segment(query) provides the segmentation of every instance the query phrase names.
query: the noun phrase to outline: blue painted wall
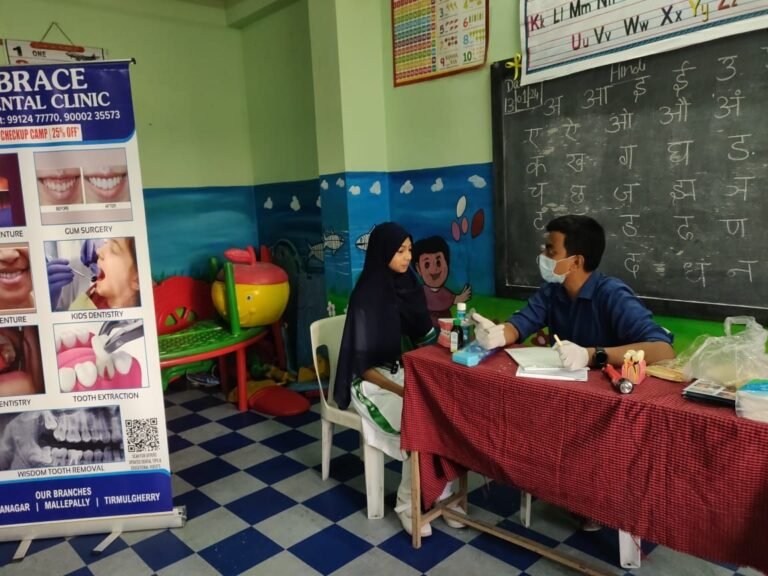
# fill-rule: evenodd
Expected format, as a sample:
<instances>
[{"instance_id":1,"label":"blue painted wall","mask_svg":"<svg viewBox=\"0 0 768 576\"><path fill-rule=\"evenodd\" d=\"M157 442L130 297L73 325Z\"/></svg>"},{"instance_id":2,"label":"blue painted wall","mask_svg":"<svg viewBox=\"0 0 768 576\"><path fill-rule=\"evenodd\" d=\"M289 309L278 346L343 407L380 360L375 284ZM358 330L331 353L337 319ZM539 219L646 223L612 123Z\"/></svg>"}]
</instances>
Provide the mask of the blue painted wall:
<instances>
[{"instance_id":1,"label":"blue painted wall","mask_svg":"<svg viewBox=\"0 0 768 576\"><path fill-rule=\"evenodd\" d=\"M250 185L227 187L144 189L144 195L152 275L153 279L157 281L172 275L185 275L201 278L207 277L210 256L223 257L223 251L232 247L258 246L259 236L254 190Z\"/></svg>"}]
</instances>

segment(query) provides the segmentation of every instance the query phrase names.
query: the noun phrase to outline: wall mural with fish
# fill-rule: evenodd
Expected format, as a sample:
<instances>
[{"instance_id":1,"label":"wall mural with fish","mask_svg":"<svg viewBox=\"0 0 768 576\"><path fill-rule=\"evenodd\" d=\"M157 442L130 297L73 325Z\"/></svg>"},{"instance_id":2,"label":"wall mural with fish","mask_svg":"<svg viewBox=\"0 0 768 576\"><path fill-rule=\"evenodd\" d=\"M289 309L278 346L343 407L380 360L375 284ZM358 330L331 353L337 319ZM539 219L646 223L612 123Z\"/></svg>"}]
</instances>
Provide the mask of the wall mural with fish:
<instances>
[{"instance_id":1,"label":"wall mural with fish","mask_svg":"<svg viewBox=\"0 0 768 576\"><path fill-rule=\"evenodd\" d=\"M324 204L323 219L326 274L331 269L336 275L335 280L326 279L329 314L343 312L350 292L362 268L369 236L376 223L391 220L401 223L412 233L417 244L425 248L421 255L421 266L414 258L414 265L425 281L425 291L434 317L442 315L457 302L470 301L473 296L493 294L494 286L492 214L492 164L478 164L391 173L377 172L359 172L321 176L321 189L335 204ZM333 251L329 248L341 243L341 248ZM343 222L346 215L349 224Z\"/></svg>"},{"instance_id":2,"label":"wall mural with fish","mask_svg":"<svg viewBox=\"0 0 768 576\"><path fill-rule=\"evenodd\" d=\"M309 326L313 320L327 315L325 285L327 256L338 250L341 244L332 234L324 234L322 222L323 197L318 187L318 181L314 179L296 182L261 185L254 187L258 216L259 242L271 248L274 263L282 267L288 273L291 292L284 319L288 327L286 337L289 368L295 369L312 364L311 348L308 340Z\"/></svg>"},{"instance_id":3,"label":"wall mural with fish","mask_svg":"<svg viewBox=\"0 0 768 576\"><path fill-rule=\"evenodd\" d=\"M317 318L344 312L350 292L363 266L369 236L376 223L392 219L404 225L413 235L419 249L421 262L415 259L413 264L424 279L430 308L436 318L459 301L468 301L470 306L477 305L478 299L493 294L492 169L491 163L398 172L353 172L322 175L319 179L244 187L144 190L153 276L156 281L177 273L202 278L207 275L209 256L220 256L228 248L264 244L271 248L275 262L288 272L292 295L285 316L288 328L289 359L293 367L311 364L311 352L306 336L309 324Z\"/></svg>"}]
</instances>

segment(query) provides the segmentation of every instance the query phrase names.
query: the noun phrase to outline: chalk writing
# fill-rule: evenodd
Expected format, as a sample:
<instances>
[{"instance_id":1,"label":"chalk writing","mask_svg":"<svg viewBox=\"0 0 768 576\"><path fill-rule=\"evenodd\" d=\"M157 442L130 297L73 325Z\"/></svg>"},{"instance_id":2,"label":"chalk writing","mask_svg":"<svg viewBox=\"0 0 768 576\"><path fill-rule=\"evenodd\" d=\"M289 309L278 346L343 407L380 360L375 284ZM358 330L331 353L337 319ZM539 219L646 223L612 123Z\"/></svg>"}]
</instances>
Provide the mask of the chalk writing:
<instances>
[{"instance_id":1,"label":"chalk writing","mask_svg":"<svg viewBox=\"0 0 768 576\"><path fill-rule=\"evenodd\" d=\"M691 140L684 140L680 141L676 141L668 142L667 150L668 150L670 162L677 165L681 164L688 165L689 161L689 155L690 145L695 141Z\"/></svg>"},{"instance_id":2,"label":"chalk writing","mask_svg":"<svg viewBox=\"0 0 768 576\"><path fill-rule=\"evenodd\" d=\"M636 182L634 183L624 183L623 187L617 186L614 190L613 197L622 202L627 202L630 204L632 203L633 193L634 188L640 184Z\"/></svg>"},{"instance_id":3,"label":"chalk writing","mask_svg":"<svg viewBox=\"0 0 768 576\"><path fill-rule=\"evenodd\" d=\"M738 260L738 264L745 264L747 268L732 268L727 271L727 277L733 278L737 276L737 274L746 274L749 282L752 283L753 279L752 274L752 264L756 264L759 262L756 260Z\"/></svg>"},{"instance_id":4,"label":"chalk writing","mask_svg":"<svg viewBox=\"0 0 768 576\"><path fill-rule=\"evenodd\" d=\"M570 168L575 172L582 172L584 169L584 153L570 153L566 155L568 161L566 165Z\"/></svg>"},{"instance_id":5,"label":"chalk writing","mask_svg":"<svg viewBox=\"0 0 768 576\"><path fill-rule=\"evenodd\" d=\"M678 201L689 197L696 201L695 185L696 179L677 179L673 185L673 189L670 193L673 205Z\"/></svg>"},{"instance_id":6,"label":"chalk writing","mask_svg":"<svg viewBox=\"0 0 768 576\"><path fill-rule=\"evenodd\" d=\"M727 137L730 139L737 140L731 144L732 151L728 153L728 158L733 161L744 161L750 157L750 152L747 148L743 146L746 142L746 138L751 137L753 134L742 134Z\"/></svg>"},{"instance_id":7,"label":"chalk writing","mask_svg":"<svg viewBox=\"0 0 768 576\"><path fill-rule=\"evenodd\" d=\"M742 99L740 90L735 90L734 96L718 96L716 100L722 113L715 113L715 118L720 119L730 116L731 112L735 110L735 116L740 117L740 104Z\"/></svg>"},{"instance_id":8,"label":"chalk writing","mask_svg":"<svg viewBox=\"0 0 768 576\"><path fill-rule=\"evenodd\" d=\"M739 55L731 55L718 58L718 62L722 64L726 71L726 75L722 76L716 76L716 79L721 82L727 81L731 79L736 75L737 71L735 67L735 62L738 56Z\"/></svg>"},{"instance_id":9,"label":"chalk writing","mask_svg":"<svg viewBox=\"0 0 768 576\"><path fill-rule=\"evenodd\" d=\"M678 219L682 219L684 223L677 227L677 235L682 239L687 241L695 238L693 232L688 229L690 226L690 221L694 219L695 217L691 215L681 216L675 215L674 218Z\"/></svg>"},{"instance_id":10,"label":"chalk writing","mask_svg":"<svg viewBox=\"0 0 768 576\"><path fill-rule=\"evenodd\" d=\"M633 144L631 145L624 145L619 147L621 153L619 156L619 161L621 165L625 166L629 169L632 169L633 155L634 150L638 146Z\"/></svg>"},{"instance_id":11,"label":"chalk writing","mask_svg":"<svg viewBox=\"0 0 768 576\"><path fill-rule=\"evenodd\" d=\"M732 192L726 192L725 195L728 196L734 196L738 194L742 195L744 201L747 201L748 189L748 185L749 181L756 179L754 176L737 176L732 179L737 182L741 181L743 185L727 185L726 187L732 190Z\"/></svg>"},{"instance_id":12,"label":"chalk writing","mask_svg":"<svg viewBox=\"0 0 768 576\"><path fill-rule=\"evenodd\" d=\"M619 216L622 218L628 219L622 226L622 231L626 237L633 237L637 236L638 229L634 222L634 218L640 218L640 214L623 214Z\"/></svg>"}]
</instances>

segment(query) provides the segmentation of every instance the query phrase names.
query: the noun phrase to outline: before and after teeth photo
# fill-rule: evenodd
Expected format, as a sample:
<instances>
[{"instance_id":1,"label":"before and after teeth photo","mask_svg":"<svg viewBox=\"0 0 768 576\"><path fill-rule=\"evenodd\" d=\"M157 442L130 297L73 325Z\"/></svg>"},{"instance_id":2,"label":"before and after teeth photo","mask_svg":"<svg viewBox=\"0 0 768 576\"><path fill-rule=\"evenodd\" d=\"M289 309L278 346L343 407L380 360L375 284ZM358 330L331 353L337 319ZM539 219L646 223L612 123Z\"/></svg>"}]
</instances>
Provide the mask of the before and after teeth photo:
<instances>
[{"instance_id":1,"label":"before and after teeth photo","mask_svg":"<svg viewBox=\"0 0 768 576\"><path fill-rule=\"evenodd\" d=\"M130 187L125 149L120 148L40 152L34 154L35 171L42 223L46 225L90 222L94 221L109 222L130 220L132 216L130 200Z\"/></svg>"}]
</instances>

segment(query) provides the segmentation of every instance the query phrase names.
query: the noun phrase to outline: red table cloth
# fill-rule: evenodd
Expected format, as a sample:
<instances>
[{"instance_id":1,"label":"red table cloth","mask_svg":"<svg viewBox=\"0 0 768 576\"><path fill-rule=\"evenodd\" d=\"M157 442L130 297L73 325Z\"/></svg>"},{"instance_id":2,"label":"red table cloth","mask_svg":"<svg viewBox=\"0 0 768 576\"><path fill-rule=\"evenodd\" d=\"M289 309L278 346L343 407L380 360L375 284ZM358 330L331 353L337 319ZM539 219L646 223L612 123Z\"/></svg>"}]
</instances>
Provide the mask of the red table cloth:
<instances>
[{"instance_id":1,"label":"red table cloth","mask_svg":"<svg viewBox=\"0 0 768 576\"><path fill-rule=\"evenodd\" d=\"M472 369L452 362L448 350L432 345L404 355L405 393L401 437L402 449L420 451L422 502L429 509L447 482L468 469L527 491L539 498L606 525L677 550L717 561L750 566L768 572L768 424L738 418L731 408L692 402L681 397L682 385L649 377L629 395L619 395L599 371L591 371L588 382L552 381L515 377L516 363L502 350Z\"/></svg>"}]
</instances>

